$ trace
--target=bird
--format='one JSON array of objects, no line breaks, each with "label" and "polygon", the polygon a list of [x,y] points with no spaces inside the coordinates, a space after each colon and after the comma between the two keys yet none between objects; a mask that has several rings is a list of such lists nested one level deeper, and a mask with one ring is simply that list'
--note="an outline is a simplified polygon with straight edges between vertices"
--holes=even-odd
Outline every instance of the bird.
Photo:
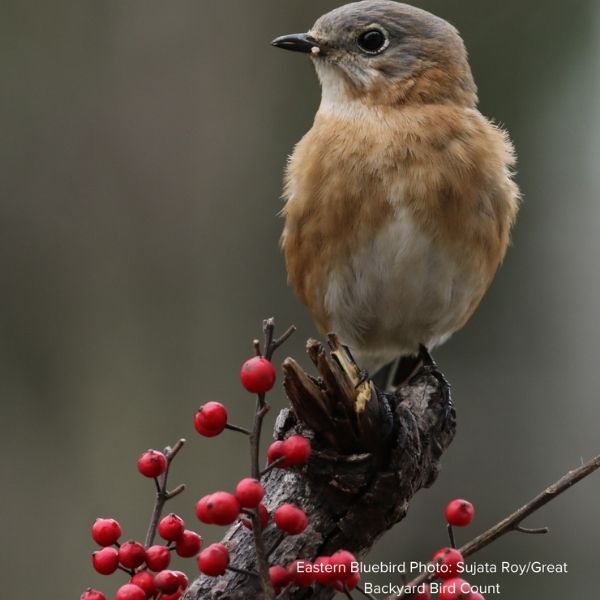
[{"label": "bird", "polygon": [[279,36],[270,43],[277,48],[308,54],[314,65],[321,87],[321,100],[311,128],[298,142],[288,160],[284,180],[284,225],[281,240],[289,282],[322,333],[335,331],[362,369],[373,374],[400,357],[415,357],[442,344],[468,321],[489,287],[505,255],[520,203],[520,192],[515,180],[515,150],[506,130],[479,112],[477,91],[464,42],[456,28],[447,21],[424,10],[391,0],[368,0],[346,4],[321,16],[307,33]]}]

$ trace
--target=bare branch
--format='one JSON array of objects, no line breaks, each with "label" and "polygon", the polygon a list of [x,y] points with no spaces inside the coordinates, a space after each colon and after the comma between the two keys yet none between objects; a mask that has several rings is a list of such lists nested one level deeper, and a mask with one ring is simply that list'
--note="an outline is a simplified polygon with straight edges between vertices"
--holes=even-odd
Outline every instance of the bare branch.
[{"label": "bare branch", "polygon": [[[528,529],[521,526],[521,522],[574,485],[600,468],[600,454],[583,465],[570,471],[519,509],[463,546],[459,550],[465,558],[474,554],[509,532],[514,531],[525,533],[535,533],[539,534],[548,532],[548,528],[536,529]],[[435,573],[429,573],[425,571],[407,584],[407,588],[413,588],[425,582],[432,581],[435,577]],[[386,600],[396,600],[410,597],[403,593],[398,595],[389,595]]]}]

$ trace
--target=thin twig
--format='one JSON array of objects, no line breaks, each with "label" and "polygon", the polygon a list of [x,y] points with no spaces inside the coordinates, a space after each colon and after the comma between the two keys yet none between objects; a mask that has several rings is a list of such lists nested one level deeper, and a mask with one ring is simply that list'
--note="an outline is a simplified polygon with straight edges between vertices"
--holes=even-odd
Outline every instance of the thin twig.
[{"label": "thin twig", "polygon": [[181,493],[186,489],[186,485],[185,484],[181,484],[174,488],[173,490],[166,493],[166,500],[169,500],[173,498]]},{"label": "thin twig", "polygon": [[467,544],[460,548],[461,553],[466,557],[478,551],[503,535],[519,526],[523,520],[574,485],[600,468],[600,454],[583,465],[566,473],[563,477],[546,489],[517,511]]},{"label": "thin twig", "polygon": [[271,356],[282,344],[286,342],[293,333],[297,330],[295,326],[292,325],[280,337],[274,340],[271,345],[270,352]]},{"label": "thin twig", "polygon": [[[519,509],[463,546],[459,550],[465,558],[475,553],[509,532],[514,531],[522,532],[521,522],[529,516],[554,499],[571,487],[600,468],[600,454],[583,465],[570,471],[553,484],[548,487]],[[412,580],[407,586],[411,589],[425,582],[431,581],[436,577],[435,572],[430,573],[425,570],[422,574]],[[389,595],[386,600],[397,600],[407,597],[405,591],[399,595]],[[526,530],[527,533],[537,532],[542,534],[542,529],[536,530]]]},{"label": "thin twig", "polygon": [[260,443],[260,439],[263,419],[266,412],[265,393],[257,394],[255,413],[253,427],[250,437],[251,455],[251,474],[254,479],[259,479],[260,475],[259,463]]},{"label": "thin twig", "polygon": [[456,548],[456,543],[455,539],[453,526],[450,524],[447,525],[447,530],[450,542],[452,548]]},{"label": "thin twig", "polygon": [[164,505],[167,499],[164,490],[161,490],[157,492],[151,520],[147,532],[145,543],[145,547],[148,548],[153,544],[156,533],[157,526],[161,516]]},{"label": "thin twig", "polygon": [[[257,567],[262,589],[264,594],[265,600],[274,600],[275,597],[273,588],[270,581],[269,572],[269,567],[265,549],[258,509],[253,509],[251,514],[252,530],[256,554]],[[260,474],[259,465],[260,438],[262,427],[262,422],[266,413],[265,394],[257,394],[256,409],[253,428],[250,436],[251,464],[251,471],[253,479],[259,479]]]},{"label": "thin twig", "polygon": [[270,318],[263,321],[264,342],[265,352],[265,358],[271,360],[274,350],[273,345],[275,322],[273,318]]},{"label": "thin twig", "polygon": [[227,566],[227,570],[248,576],[257,578],[258,577],[259,577],[258,573],[241,568],[231,566]]},{"label": "thin twig", "polygon": [[269,548],[266,553],[267,557],[271,555],[275,549],[279,546],[285,537],[286,533],[280,532]]},{"label": "thin twig", "polygon": [[280,456],[274,460],[266,467],[261,471],[259,475],[259,479],[261,479],[269,472],[274,468],[279,467],[279,465],[287,458],[284,456]]},{"label": "thin twig", "polygon": [[549,527],[533,528],[528,528],[520,526],[517,526],[513,528],[515,531],[523,533],[532,535],[545,534],[549,533],[550,531]]},{"label": "thin twig", "polygon": [[[253,509],[250,514],[255,548],[258,573],[265,600],[274,600],[275,593],[270,581],[268,559],[268,553],[265,549],[258,509]],[[260,442],[263,420],[270,407],[265,400],[265,393],[257,394],[256,407],[252,431],[249,436],[251,461],[251,474],[254,479],[260,479],[261,475],[259,464]],[[296,328],[292,326],[278,339],[274,338],[275,321],[272,317],[263,321],[264,344],[265,358],[270,361],[276,349],[292,335]],[[255,339],[254,346],[256,353],[260,356],[260,343]]]},{"label": "thin twig", "polygon": [[173,447],[174,448],[169,448],[165,449],[165,454],[169,464],[175,457],[183,447],[186,442],[185,438],[180,438]]},{"label": "thin twig", "polygon": [[247,429],[239,426],[228,423],[225,426],[226,429],[240,433],[250,436],[251,432]]},{"label": "thin twig", "polygon": [[186,486],[183,483],[170,492],[167,491],[168,476],[172,460],[184,446],[186,439],[180,438],[173,447],[166,447],[164,453],[167,460],[167,467],[165,471],[159,478],[155,478],[156,491],[155,502],[145,541],[145,547],[148,548],[153,544],[156,534],[156,530],[165,504],[168,500],[183,492]]}]

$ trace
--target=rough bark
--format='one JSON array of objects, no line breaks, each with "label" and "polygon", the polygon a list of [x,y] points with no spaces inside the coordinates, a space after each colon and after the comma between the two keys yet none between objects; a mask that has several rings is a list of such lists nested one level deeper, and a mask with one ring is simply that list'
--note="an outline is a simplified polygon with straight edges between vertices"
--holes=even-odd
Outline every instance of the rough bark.
[{"label": "rough bark", "polygon": [[[293,408],[281,410],[273,433],[276,439],[283,439],[296,432],[311,438],[314,451],[308,464],[300,468],[270,470],[264,478],[266,507],[271,511],[284,502],[293,502],[308,514],[309,526],[301,535],[285,537],[277,546],[279,532],[271,522],[264,531],[266,549],[275,546],[269,557],[269,564],[286,565],[298,558],[312,559],[319,555],[329,555],[341,547],[363,557],[382,534],[405,516],[411,499],[419,489],[430,486],[437,477],[440,457],[452,440],[455,432],[455,414],[444,379],[433,364],[425,365],[394,393],[384,393],[376,389],[370,381],[363,381],[359,369],[333,336],[329,336],[330,354],[316,341],[308,341],[308,352],[320,375],[318,379],[306,374],[291,358],[284,361],[284,386]],[[206,599],[237,600],[262,598],[258,577],[229,571],[219,578],[201,577],[194,582],[185,596],[185,600]],[[227,533],[223,541],[230,549],[232,566],[251,571],[255,570],[255,553],[252,533],[237,523]],[[294,600],[311,599],[325,600],[334,596],[334,590],[317,585],[307,589],[290,588],[284,597]]]}]

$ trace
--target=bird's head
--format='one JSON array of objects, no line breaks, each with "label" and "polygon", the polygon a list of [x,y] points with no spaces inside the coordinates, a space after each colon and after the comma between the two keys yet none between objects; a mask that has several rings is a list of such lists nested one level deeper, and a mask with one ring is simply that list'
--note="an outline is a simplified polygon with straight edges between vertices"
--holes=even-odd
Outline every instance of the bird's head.
[{"label": "bird's head", "polygon": [[274,46],[290,50],[309,53],[313,60],[323,89],[323,101],[337,104],[356,100],[375,105],[390,105],[408,103],[456,103],[473,107],[477,101],[476,90],[463,41],[455,28],[444,20],[423,10],[390,0],[364,0],[342,6],[320,17],[307,33],[281,36],[271,42]]}]

